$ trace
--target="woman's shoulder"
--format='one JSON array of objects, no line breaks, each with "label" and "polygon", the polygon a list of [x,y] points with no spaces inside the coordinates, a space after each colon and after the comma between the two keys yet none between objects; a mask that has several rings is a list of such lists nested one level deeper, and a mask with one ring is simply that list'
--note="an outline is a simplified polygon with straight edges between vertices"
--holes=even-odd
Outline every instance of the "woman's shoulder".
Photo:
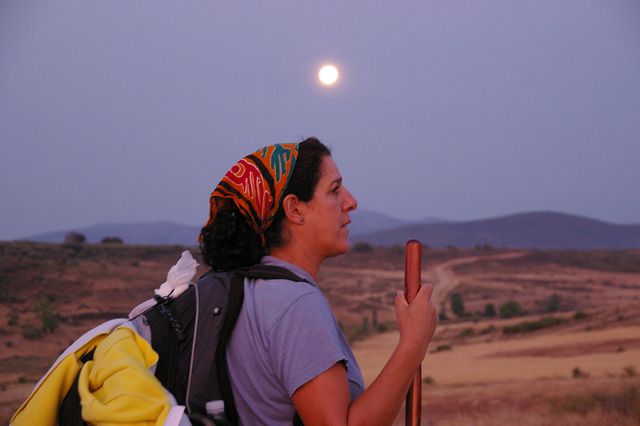
[{"label": "woman's shoulder", "polygon": [[324,299],[323,294],[315,284],[306,280],[300,281],[295,281],[287,279],[278,278],[276,279],[259,279],[251,280],[245,288],[245,299],[248,296],[259,303],[268,306],[272,309],[278,307],[281,309],[286,309],[296,303],[315,303]]},{"label": "woman's shoulder", "polygon": [[285,279],[258,279],[245,281],[245,301],[251,305],[251,310],[263,320],[263,324],[273,324],[290,315],[298,316],[302,312],[313,312],[317,314],[331,309],[329,304],[311,276],[300,268],[275,258],[264,258],[262,264],[266,265],[284,267],[304,280],[296,281]]}]

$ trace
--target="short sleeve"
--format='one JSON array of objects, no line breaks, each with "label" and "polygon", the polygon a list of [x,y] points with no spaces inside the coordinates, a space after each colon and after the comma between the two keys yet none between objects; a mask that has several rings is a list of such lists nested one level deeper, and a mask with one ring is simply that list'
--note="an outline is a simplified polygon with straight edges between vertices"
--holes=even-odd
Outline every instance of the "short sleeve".
[{"label": "short sleeve", "polygon": [[269,350],[274,370],[290,396],[301,386],[323,373],[338,362],[347,360],[348,356],[344,352],[336,322],[329,304],[320,292],[312,292],[301,296],[277,319],[269,331]]}]

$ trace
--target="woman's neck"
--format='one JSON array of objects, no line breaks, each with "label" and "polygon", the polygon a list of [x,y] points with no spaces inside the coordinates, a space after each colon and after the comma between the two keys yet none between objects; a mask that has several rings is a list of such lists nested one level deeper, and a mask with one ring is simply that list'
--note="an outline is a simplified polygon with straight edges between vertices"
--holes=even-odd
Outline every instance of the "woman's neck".
[{"label": "woman's neck", "polygon": [[321,265],[322,261],[315,259],[315,257],[303,249],[298,248],[294,249],[283,247],[271,249],[268,254],[273,257],[290,263],[308,272],[317,283],[318,280],[318,272]]}]

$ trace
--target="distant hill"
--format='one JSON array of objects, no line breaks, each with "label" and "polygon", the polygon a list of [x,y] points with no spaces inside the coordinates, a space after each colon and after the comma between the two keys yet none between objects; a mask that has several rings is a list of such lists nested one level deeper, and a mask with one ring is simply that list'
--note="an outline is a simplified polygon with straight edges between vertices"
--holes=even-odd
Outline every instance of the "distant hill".
[{"label": "distant hill", "polygon": [[353,240],[366,242],[376,245],[388,245],[403,244],[410,239],[416,239],[433,248],[441,248],[449,246],[470,247],[487,244],[494,247],[518,248],[595,249],[627,249],[640,248],[640,224],[632,225],[618,225],[583,217],[551,212],[533,212],[477,221],[424,224],[414,224],[376,232],[354,236]]},{"label": "distant hill", "polygon": [[106,223],[84,228],[66,230],[47,233],[27,237],[25,240],[54,243],[62,243],[68,232],[72,231],[83,234],[89,243],[97,243],[106,237],[119,237],[126,244],[155,245],[172,245],[177,244],[187,246],[198,246],[197,240],[201,227],[197,226],[183,225],[168,221],[162,221],[160,222],[136,223],[120,224]]},{"label": "distant hill", "polygon": [[[62,243],[68,232],[73,231],[85,235],[87,242],[94,243],[100,242],[104,237],[118,237],[128,244],[169,245],[178,244],[188,246],[195,246],[202,226],[184,225],[167,221],[157,222],[120,224],[112,223],[106,223],[84,228],[65,230],[35,235],[26,238],[26,240],[54,243]],[[370,233],[415,223],[364,209],[358,209],[351,214],[353,222],[349,226],[351,235]],[[424,219],[419,223],[427,223],[439,220],[437,219]]]},{"label": "distant hill", "polygon": [[[525,213],[490,219],[462,222],[449,222],[439,219],[431,218],[418,222],[406,221],[371,211],[358,209],[351,214],[353,222],[350,226],[350,241],[355,242],[362,241],[377,245],[387,246],[406,243],[409,239],[418,239],[424,244],[436,248],[451,246],[462,247],[473,247],[487,244],[494,247],[521,248],[625,249],[640,248],[640,225],[618,225],[583,217],[551,212]],[[96,243],[107,237],[119,237],[125,244],[174,245],[196,246],[201,226],[185,225],[165,221],[151,223],[101,224],[85,228],[46,233],[25,238],[31,241],[61,243],[69,231],[78,232],[86,236],[88,242]]]}]

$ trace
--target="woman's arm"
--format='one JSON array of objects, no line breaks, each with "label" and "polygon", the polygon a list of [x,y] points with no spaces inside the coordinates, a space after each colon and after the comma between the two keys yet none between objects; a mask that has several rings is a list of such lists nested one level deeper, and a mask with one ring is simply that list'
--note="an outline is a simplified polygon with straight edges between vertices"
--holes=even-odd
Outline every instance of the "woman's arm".
[{"label": "woman's arm", "polygon": [[405,399],[416,370],[422,361],[436,328],[436,309],[430,299],[433,289],[431,285],[424,284],[412,303],[408,306],[403,292],[399,292],[395,299],[395,304],[400,334],[400,341],[391,357],[377,378],[356,400],[352,402],[349,391],[346,368],[342,363],[338,363],[323,373],[296,390],[292,397],[295,407],[306,426],[325,425],[388,425],[392,424]]}]

